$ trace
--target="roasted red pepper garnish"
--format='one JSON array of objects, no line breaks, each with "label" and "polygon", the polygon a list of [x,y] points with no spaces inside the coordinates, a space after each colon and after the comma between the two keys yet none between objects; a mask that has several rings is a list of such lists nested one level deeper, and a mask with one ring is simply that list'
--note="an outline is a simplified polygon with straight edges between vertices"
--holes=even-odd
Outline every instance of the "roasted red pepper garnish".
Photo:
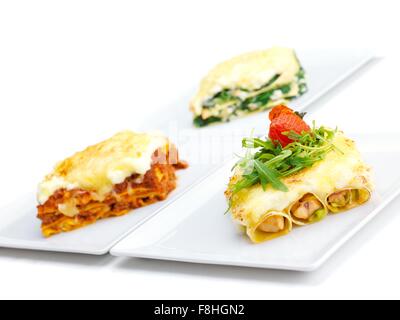
[{"label": "roasted red pepper garnish", "polygon": [[283,133],[294,132],[301,135],[304,132],[309,132],[311,129],[302,118],[291,109],[284,105],[280,105],[272,109],[269,115],[269,119],[271,120],[269,135],[269,137],[273,142],[278,142],[284,147],[293,142],[293,140]]}]

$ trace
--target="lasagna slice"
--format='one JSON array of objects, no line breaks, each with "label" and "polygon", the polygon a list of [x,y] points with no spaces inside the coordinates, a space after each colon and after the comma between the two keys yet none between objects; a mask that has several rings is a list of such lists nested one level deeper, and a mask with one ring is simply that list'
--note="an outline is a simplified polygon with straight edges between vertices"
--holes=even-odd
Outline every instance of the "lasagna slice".
[{"label": "lasagna slice", "polygon": [[179,160],[176,148],[170,144],[167,138],[161,135],[155,134],[136,133],[128,131],[124,131],[103,142],[88,148],[63,161],[40,183],[38,193],[38,217],[42,222],[42,233],[46,237],[80,228],[93,223],[100,219],[124,215],[133,209],[139,208],[166,199],[170,192],[176,188],[176,170],[186,168],[187,164]]},{"label": "lasagna slice", "polygon": [[304,71],[293,49],[275,47],[268,50],[248,53],[234,58],[215,67],[203,80],[197,93],[193,99],[190,107],[194,115],[194,125],[201,127],[217,122],[226,122],[234,118],[253,112],[265,110],[289,101],[304,94],[307,90],[307,85]]}]

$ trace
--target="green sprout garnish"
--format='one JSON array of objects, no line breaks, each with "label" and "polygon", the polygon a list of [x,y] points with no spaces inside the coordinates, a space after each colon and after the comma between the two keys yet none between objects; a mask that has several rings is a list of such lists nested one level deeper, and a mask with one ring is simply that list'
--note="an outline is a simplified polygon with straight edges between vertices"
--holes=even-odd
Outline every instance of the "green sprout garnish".
[{"label": "green sprout garnish", "polygon": [[269,184],[275,189],[286,193],[288,189],[281,179],[292,175],[312,166],[325,158],[326,154],[333,150],[341,152],[332,142],[337,131],[322,127],[317,128],[313,122],[313,127],[309,132],[305,132],[298,134],[293,131],[282,133],[294,141],[292,143],[283,148],[281,144],[273,142],[269,139],[252,138],[245,138],[242,143],[243,148],[247,149],[246,155],[235,165],[233,169],[240,168],[242,172],[242,178],[230,188],[233,194],[260,183],[265,191]]}]

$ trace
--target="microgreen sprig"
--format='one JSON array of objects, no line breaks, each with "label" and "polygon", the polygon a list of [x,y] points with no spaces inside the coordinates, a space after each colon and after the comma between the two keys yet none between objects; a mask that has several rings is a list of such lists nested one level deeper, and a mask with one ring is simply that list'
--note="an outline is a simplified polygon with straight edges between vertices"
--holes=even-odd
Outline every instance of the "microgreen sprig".
[{"label": "microgreen sprig", "polygon": [[314,165],[315,163],[324,159],[327,153],[333,150],[341,152],[332,142],[337,131],[326,128],[322,126],[317,128],[314,121],[313,127],[309,132],[305,132],[298,134],[292,131],[283,133],[289,137],[293,142],[285,147],[268,139],[254,138],[244,138],[242,143],[243,148],[247,149],[246,155],[235,165],[234,170],[238,167],[242,170],[242,179],[232,186],[232,190],[233,194],[259,183],[265,191],[269,183],[274,189],[287,192],[288,188],[280,179],[290,176]]}]

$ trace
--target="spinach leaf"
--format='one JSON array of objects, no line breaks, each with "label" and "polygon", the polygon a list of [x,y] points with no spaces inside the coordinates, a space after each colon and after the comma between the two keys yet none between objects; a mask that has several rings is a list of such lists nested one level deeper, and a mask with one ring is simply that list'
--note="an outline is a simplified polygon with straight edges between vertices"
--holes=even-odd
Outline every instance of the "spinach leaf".
[{"label": "spinach leaf", "polygon": [[212,108],[216,106],[217,105],[226,103],[230,101],[234,102],[238,101],[238,98],[233,96],[230,90],[223,90],[215,95],[214,97],[208,100],[204,103],[204,107],[207,108]]},{"label": "spinach leaf", "polygon": [[199,116],[194,119],[194,125],[197,127],[203,127],[213,123],[220,122],[222,121],[222,119],[218,117],[212,117],[205,119],[204,119],[200,116]]}]

